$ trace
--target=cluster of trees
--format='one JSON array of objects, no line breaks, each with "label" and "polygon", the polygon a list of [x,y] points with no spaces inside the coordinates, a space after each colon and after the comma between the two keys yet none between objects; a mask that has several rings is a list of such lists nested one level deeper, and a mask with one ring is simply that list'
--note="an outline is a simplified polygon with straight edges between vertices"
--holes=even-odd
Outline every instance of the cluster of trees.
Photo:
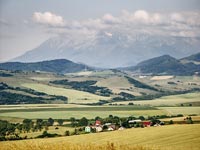
[{"label": "cluster of trees", "polygon": [[103,105],[109,103],[109,101],[107,100],[99,100],[98,102],[94,103],[87,103],[84,105],[90,105],[94,106],[99,105]]},{"label": "cluster of trees", "polygon": [[[32,122],[34,121],[30,119],[24,119],[22,123],[16,123],[16,124],[8,122],[9,121],[0,120],[0,141],[9,140],[13,140],[24,139],[27,137],[20,137],[19,134],[22,133],[34,132],[41,131],[44,129],[46,130],[44,131],[48,130],[49,125],[50,126],[53,126],[54,122],[54,119],[50,118],[48,120],[38,119],[37,118],[36,122]],[[63,120],[61,119],[59,119],[58,122],[61,126],[63,124]]]},{"label": "cluster of trees", "polygon": [[136,97],[133,95],[128,93],[122,92],[121,92],[118,94],[122,96],[127,100],[134,99]]},{"label": "cluster of trees", "polygon": [[59,135],[55,133],[56,134],[51,134],[49,133],[45,130],[42,135],[37,136],[36,138],[40,138],[51,137],[56,137],[61,136]]},{"label": "cluster of trees", "polygon": [[71,126],[74,127],[83,126],[87,126],[89,121],[86,117],[84,117],[80,119],[76,119],[73,117],[70,118]]},{"label": "cluster of trees", "polygon": [[3,90],[11,88],[6,84],[7,83],[2,82],[0,82],[0,90]]},{"label": "cluster of trees", "polygon": [[43,97],[33,97],[26,95],[19,94],[15,93],[13,93],[6,91],[0,91],[0,104],[30,104],[39,103],[37,104],[46,103],[43,101],[48,99],[44,99]]},{"label": "cluster of trees", "polygon": [[17,136],[16,132],[15,134],[16,124],[9,123],[8,121],[0,120],[0,141],[2,141],[6,140],[6,136],[10,135],[11,136],[16,136],[17,138]]},{"label": "cluster of trees", "polygon": [[[1,82],[0,85],[0,104],[32,104],[39,103],[39,104],[43,103],[47,103],[48,101],[59,100],[65,101],[66,104],[68,102],[68,98],[63,96],[49,95],[45,93],[36,91],[31,89],[22,88],[18,87],[13,87],[9,86],[5,83]],[[32,96],[16,93],[11,92],[7,91],[4,91],[8,89],[18,91],[20,91],[34,95],[35,95],[34,97]]]},{"label": "cluster of trees", "polygon": [[0,72],[0,77],[10,77],[14,75],[10,74],[4,72]]},{"label": "cluster of trees", "polygon": [[155,91],[157,91],[159,90],[153,87],[143,83],[139,81],[134,79],[127,76],[125,76],[131,84],[132,84],[136,87],[140,88],[147,89]]},{"label": "cluster of trees", "polygon": [[95,86],[93,85],[96,84],[97,81],[90,80],[84,81],[79,81],[81,82],[75,81],[69,81],[66,79],[64,80],[59,80],[51,81],[49,82],[55,84],[66,85],[72,87],[72,88],[77,90],[84,91],[99,95],[104,96],[110,96],[112,93],[113,92],[109,89],[105,87],[101,87]]},{"label": "cluster of trees", "polygon": [[112,100],[112,102],[120,101],[135,100],[151,100],[165,96],[173,95],[186,94],[186,93],[199,92],[200,90],[200,88],[194,88],[190,89],[181,91],[164,91],[160,90],[160,92],[155,94],[144,94],[140,96],[134,96],[134,94],[131,98],[131,96],[128,96],[128,98],[126,97],[128,93],[122,95],[121,93],[120,97],[114,97]]},{"label": "cluster of trees", "polygon": [[124,101],[133,100],[137,97],[133,95],[125,92],[121,92],[118,94],[119,96],[112,98],[112,101]]},{"label": "cluster of trees", "polygon": [[166,83],[173,85],[178,85],[174,82],[170,81]]}]

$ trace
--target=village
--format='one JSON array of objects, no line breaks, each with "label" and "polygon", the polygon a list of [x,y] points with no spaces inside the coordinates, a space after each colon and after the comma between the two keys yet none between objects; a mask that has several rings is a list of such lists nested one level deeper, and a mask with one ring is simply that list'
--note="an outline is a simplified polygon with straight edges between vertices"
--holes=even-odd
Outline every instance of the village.
[{"label": "village", "polygon": [[[162,116],[156,115],[158,116],[148,116],[146,119],[144,116],[134,117],[132,116],[121,118],[117,116],[110,115],[106,118],[95,117],[95,119],[88,119],[84,117],[80,119],[70,118],[70,124],[65,124],[64,121],[61,126],[56,123],[56,119],[53,125],[53,126],[57,128],[54,129],[58,129],[62,126],[67,126],[74,129],[73,131],[66,131],[65,136],[78,135],[83,134],[94,133],[107,132],[111,131],[124,130],[132,128],[143,128],[160,127],[165,125],[180,124],[193,124],[200,123],[197,121],[193,121],[191,116],[185,116],[181,114],[177,114],[179,115],[172,116],[160,115]],[[180,118],[180,121],[173,121],[174,118]]]},{"label": "village", "polygon": [[114,131],[117,130],[124,130],[128,128],[134,128],[141,127],[141,128],[154,126],[155,127],[160,126],[166,124],[163,122],[159,122],[161,121],[154,123],[150,121],[143,121],[139,119],[135,119],[137,120],[130,120],[126,122],[128,123],[122,123],[120,120],[120,124],[112,123],[108,122],[103,124],[100,120],[96,120],[94,124],[91,124],[85,127],[85,133],[98,132]]}]

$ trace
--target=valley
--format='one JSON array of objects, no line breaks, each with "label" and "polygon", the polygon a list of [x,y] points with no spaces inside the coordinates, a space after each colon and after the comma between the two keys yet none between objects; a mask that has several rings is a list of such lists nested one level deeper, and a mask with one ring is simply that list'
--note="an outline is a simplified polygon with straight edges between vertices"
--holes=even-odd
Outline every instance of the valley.
[{"label": "valley", "polygon": [[27,0],[22,1],[6,0],[0,0],[0,150],[200,150],[200,6],[200,0],[159,0],[155,1],[139,0],[86,0],[82,1],[72,0],[47,0],[43,1]]},{"label": "valley", "polygon": [[[4,133],[1,129],[2,135],[0,140],[4,141],[21,139],[23,141],[4,142],[0,144],[5,150],[13,147],[17,150],[24,147],[31,143],[34,148],[40,149],[44,148],[42,142],[48,142],[53,141],[56,145],[49,145],[48,149],[58,146],[57,141],[64,142],[67,140],[67,145],[75,149],[80,149],[80,146],[86,149],[119,149],[122,147],[128,149],[156,149],[160,150],[171,149],[177,149],[185,147],[196,149],[199,140],[196,134],[189,133],[194,130],[198,131],[198,127],[200,122],[200,78],[199,74],[195,72],[191,75],[185,74],[156,73],[157,74],[139,73],[134,71],[121,69],[99,69],[82,67],[75,65],[78,71],[72,67],[72,70],[68,69],[61,72],[57,70],[43,70],[51,61],[39,63],[40,71],[30,67],[27,71],[25,62],[23,67],[18,70],[13,69],[9,70],[0,69],[0,127],[8,126],[9,132]],[[145,138],[140,135],[145,133],[147,137],[153,139],[163,139],[157,144],[158,140],[151,140],[151,142],[146,142]],[[187,131],[186,135],[197,140],[194,140],[183,137],[183,131]],[[86,136],[90,139],[88,143],[81,144]],[[99,126],[94,123],[99,120],[103,123]],[[177,137],[167,132],[177,132]],[[88,126],[91,130],[89,135],[86,129]],[[95,142],[96,138],[100,139],[101,143]],[[183,141],[188,141],[183,144],[176,144]],[[58,147],[64,150],[68,146]],[[121,133],[128,135],[122,138]],[[61,62],[56,60],[54,65]],[[128,123],[135,120],[140,122]],[[99,134],[99,127],[103,129]],[[148,127],[144,124],[150,122]],[[118,138],[110,138],[110,136],[115,136]],[[121,126],[124,131],[119,131]],[[49,139],[37,139],[45,137]],[[78,139],[79,144],[75,143]],[[111,131],[111,126],[114,126]],[[180,139],[175,141],[178,137]],[[58,68],[62,70],[62,67]],[[116,144],[120,141],[120,144]]]},{"label": "valley", "polygon": [[[98,105],[110,104],[114,103],[119,104],[124,104],[128,102],[128,101],[132,101],[136,104],[147,104],[146,100],[152,100],[152,104],[156,101],[163,100],[163,105],[169,105],[173,106],[173,103],[165,103],[166,99],[177,99],[177,101],[173,100],[174,104],[179,105],[184,103],[195,102],[195,105],[198,105],[199,100],[196,101],[195,97],[198,97],[198,93],[200,90],[200,78],[198,75],[188,76],[162,76],[144,75],[146,76],[139,75],[135,75],[130,72],[125,72],[117,70],[108,70],[90,71],[89,75],[87,72],[84,75],[84,71],[76,73],[59,74],[53,73],[44,72],[26,71],[4,71],[0,71],[5,74],[9,74],[12,76],[4,77],[5,76],[0,77],[1,85],[1,94],[6,93],[10,93],[10,95],[18,94],[18,96],[26,96],[30,98],[36,99],[40,99],[40,103],[48,103],[50,104],[57,103],[81,104]],[[187,99],[187,92],[190,99],[189,101],[187,100],[178,102],[178,99]],[[19,100],[18,104],[25,104],[28,102],[20,102]],[[10,101],[10,104],[13,104],[17,102]],[[193,102],[191,98],[195,99]],[[178,96],[171,96],[176,95]]]}]

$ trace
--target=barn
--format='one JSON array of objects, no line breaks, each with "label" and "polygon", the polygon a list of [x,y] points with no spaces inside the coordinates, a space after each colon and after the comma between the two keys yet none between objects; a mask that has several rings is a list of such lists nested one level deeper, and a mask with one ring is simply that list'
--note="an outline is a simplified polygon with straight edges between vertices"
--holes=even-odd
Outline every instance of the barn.
[{"label": "barn", "polygon": [[95,126],[100,126],[101,125],[101,121],[97,120],[95,122]]},{"label": "barn", "polygon": [[150,127],[151,126],[151,122],[149,121],[145,121],[143,122],[142,122],[144,127]]}]

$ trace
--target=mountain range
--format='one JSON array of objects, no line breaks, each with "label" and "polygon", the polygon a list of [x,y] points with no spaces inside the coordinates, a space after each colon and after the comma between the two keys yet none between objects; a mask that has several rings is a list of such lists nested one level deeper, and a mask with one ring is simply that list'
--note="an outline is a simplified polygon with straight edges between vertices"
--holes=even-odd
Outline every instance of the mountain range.
[{"label": "mountain range", "polygon": [[[186,57],[185,57],[181,59],[177,59],[169,55],[165,55],[157,57],[152,58],[141,62],[134,66],[119,68],[119,70],[128,71],[139,74],[161,74],[182,75],[193,75],[197,72],[200,72],[200,53],[199,53]],[[83,71],[86,69],[89,70],[94,70],[95,68],[82,64],[63,59],[57,59],[55,60],[46,61],[31,63],[12,62],[2,63],[0,65],[0,69],[9,70],[15,70],[36,71],[41,71],[59,73],[61,74],[68,73]]]},{"label": "mountain range", "polygon": [[92,68],[87,66],[83,64],[74,63],[74,62],[68,60],[62,59],[59,59],[55,60],[46,61],[30,63],[12,62],[0,63],[0,69],[16,71],[16,70],[31,71],[37,71],[52,72],[62,74],[66,73],[70,73],[82,71],[86,69],[88,70],[92,70]]},{"label": "mountain range", "polygon": [[142,61],[155,57],[166,55],[174,56],[177,59],[185,57],[200,51],[200,38],[194,37],[157,36],[143,33],[133,35],[120,33],[114,32],[116,33],[106,31],[104,32],[102,31],[95,35],[96,36],[75,37],[68,35],[62,36],[58,36],[51,38],[47,40],[37,47],[16,58],[10,61],[17,62],[35,62],[47,60],[62,59],[66,59],[70,60],[74,62],[80,62],[92,66],[103,68],[113,68],[122,67],[133,66]]}]

